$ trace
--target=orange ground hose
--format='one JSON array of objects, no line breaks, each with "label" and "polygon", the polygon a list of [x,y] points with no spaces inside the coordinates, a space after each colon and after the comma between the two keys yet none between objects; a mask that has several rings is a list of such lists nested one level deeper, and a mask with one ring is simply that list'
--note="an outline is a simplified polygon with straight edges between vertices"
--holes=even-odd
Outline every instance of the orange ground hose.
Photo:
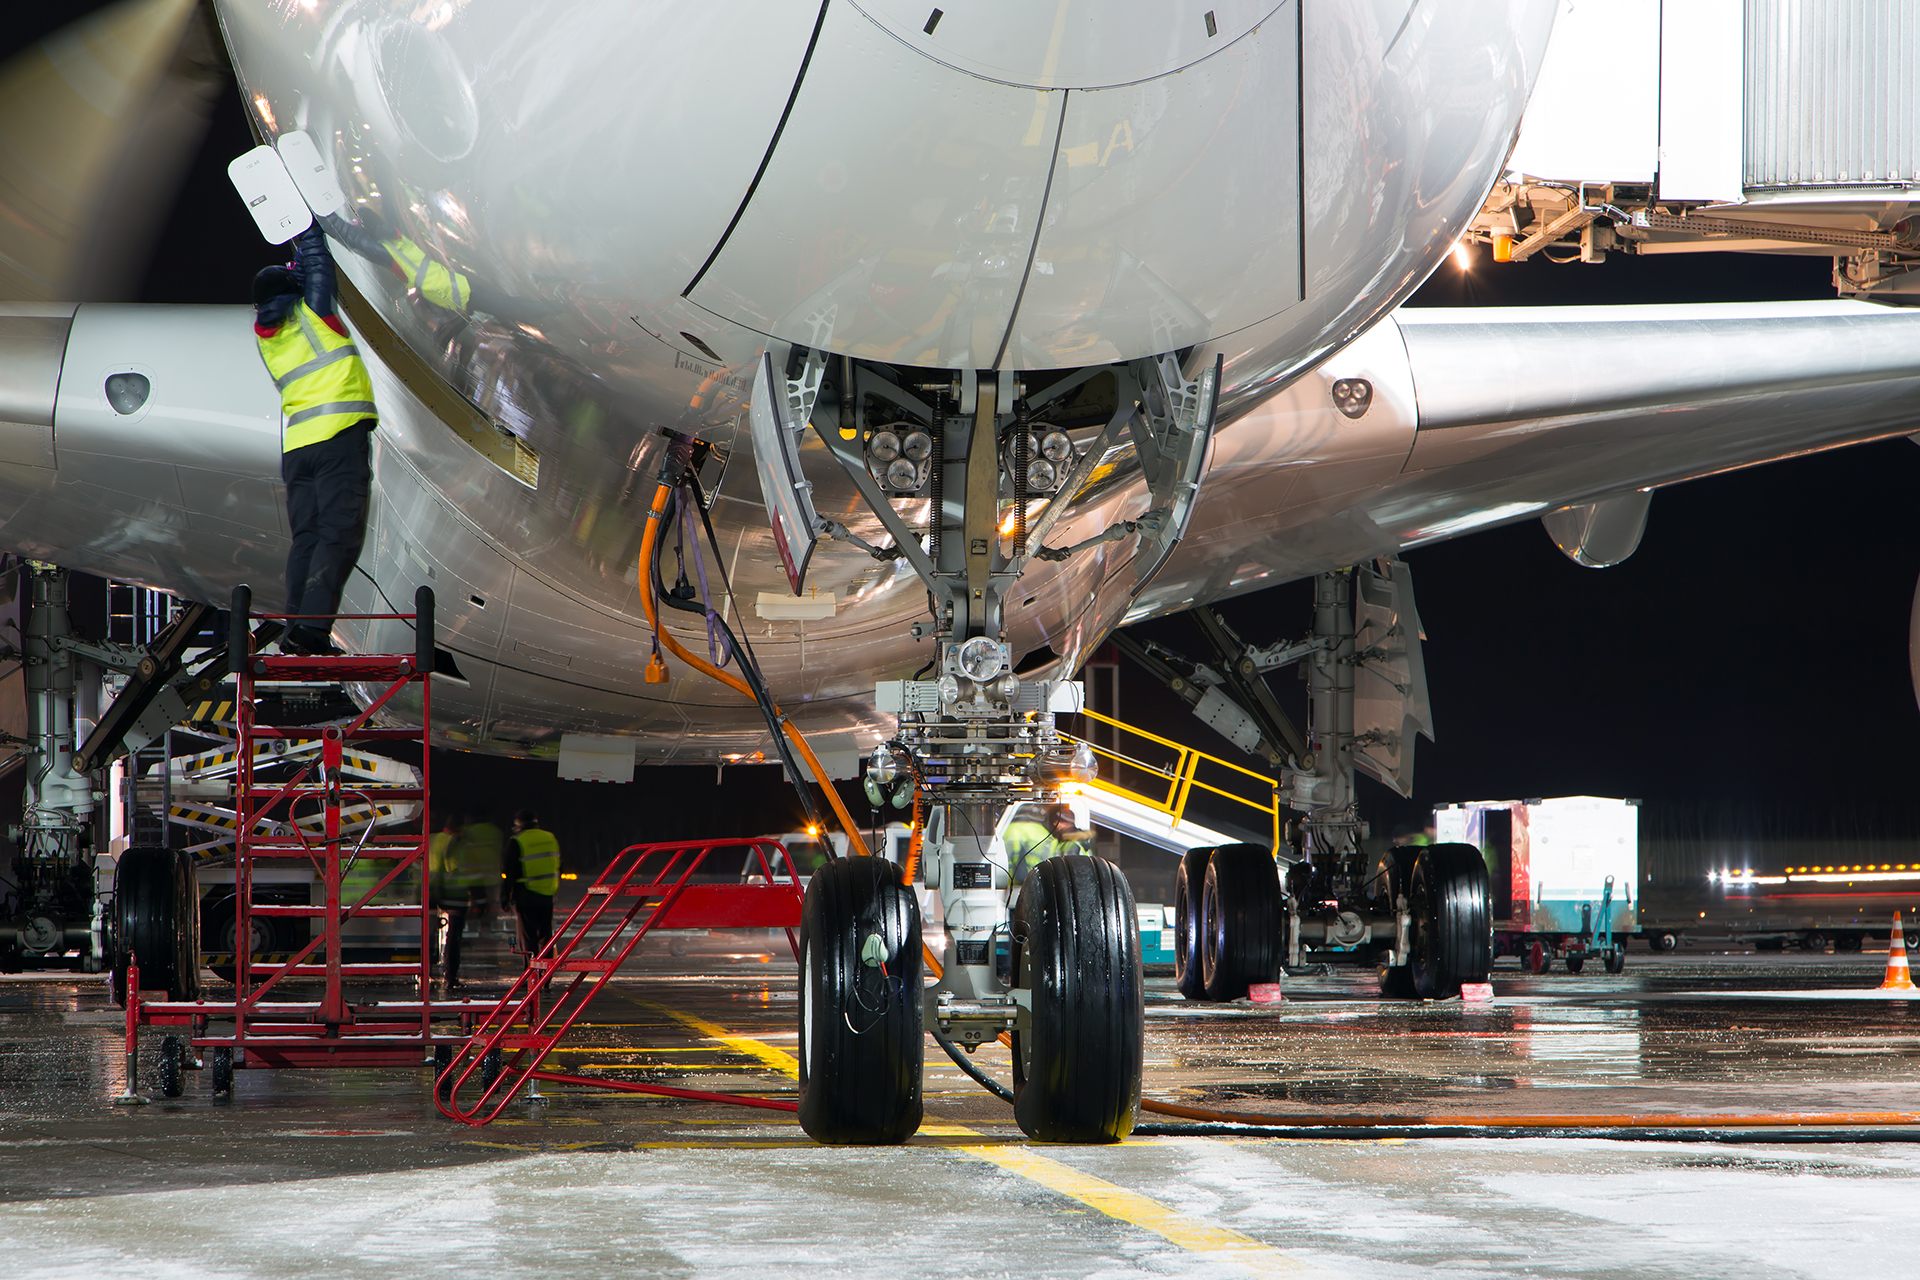
[{"label": "orange ground hose", "polygon": [[[657,641],[693,668],[734,689],[750,700],[754,700],[753,690],[745,681],[699,658],[680,644],[660,624],[652,588],[652,569],[660,522],[672,486],[662,483],[658,487],[648,514],[639,559],[639,587],[645,613]],[[856,856],[870,856],[857,825],[846,809],[825,770],[799,730],[774,706],[771,710],[821,786],[831,807],[849,837],[850,852]]]},{"label": "orange ground hose", "polygon": [[1712,1115],[1663,1113],[1587,1115],[1420,1115],[1292,1114],[1225,1112],[1142,1099],[1141,1110],[1196,1121],[1273,1128],[1380,1128],[1435,1127],[1489,1129],[1638,1129],[1780,1128],[1814,1126],[1920,1126],[1920,1113],[1761,1113]]}]

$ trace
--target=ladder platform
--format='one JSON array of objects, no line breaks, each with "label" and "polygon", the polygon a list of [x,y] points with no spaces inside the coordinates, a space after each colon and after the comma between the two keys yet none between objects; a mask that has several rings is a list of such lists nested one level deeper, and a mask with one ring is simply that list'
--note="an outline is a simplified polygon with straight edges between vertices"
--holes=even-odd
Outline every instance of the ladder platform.
[{"label": "ladder platform", "polygon": [[256,655],[252,657],[249,670],[254,679],[324,683],[410,679],[418,673],[413,654],[388,655],[368,654],[333,656]]}]

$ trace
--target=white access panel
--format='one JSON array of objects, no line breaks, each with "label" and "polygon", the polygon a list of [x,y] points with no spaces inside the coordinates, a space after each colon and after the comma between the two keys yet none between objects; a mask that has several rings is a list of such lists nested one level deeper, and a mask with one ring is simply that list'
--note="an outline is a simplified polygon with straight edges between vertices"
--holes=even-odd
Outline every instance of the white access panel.
[{"label": "white access panel", "polygon": [[1528,840],[1528,874],[1535,901],[1562,900],[1598,900],[1603,894],[1607,877],[1614,878],[1614,897],[1618,901],[1637,885],[1637,807],[1623,800],[1593,797],[1566,797],[1526,805]]},{"label": "white access panel", "polygon": [[1686,0],[1661,6],[1660,137],[1659,197],[1664,200],[1696,200],[1736,202],[1743,200],[1743,0]]},{"label": "white access panel", "polygon": [[1561,0],[1550,41],[1524,116],[1517,144],[1508,164],[1508,173],[1550,180],[1650,183],[1659,164],[1661,19],[1661,0]]}]

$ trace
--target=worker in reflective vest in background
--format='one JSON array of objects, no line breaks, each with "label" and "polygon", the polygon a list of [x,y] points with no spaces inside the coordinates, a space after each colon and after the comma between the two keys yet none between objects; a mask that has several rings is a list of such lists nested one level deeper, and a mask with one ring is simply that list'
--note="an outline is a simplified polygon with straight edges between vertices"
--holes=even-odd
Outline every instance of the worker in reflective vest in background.
[{"label": "worker in reflective vest in background", "polygon": [[307,654],[336,652],[329,635],[344,585],[361,552],[370,487],[370,441],[378,422],[369,374],[335,309],[335,269],[324,234],[316,223],[295,240],[296,262],[261,270],[252,282],[256,336],[261,356],[280,393],[284,418],[282,475],[286,486],[292,544],[287,564],[287,613],[306,616],[293,622],[282,640],[283,651]]},{"label": "worker in reflective vest in background", "polygon": [[465,817],[458,809],[450,809],[443,816],[443,827],[430,838],[428,849],[431,903],[437,921],[431,935],[434,948],[432,963],[441,963],[441,925],[446,927],[444,976],[450,990],[457,986],[462,942],[466,925],[470,894],[462,879],[457,858],[464,833]]},{"label": "worker in reflective vest in background", "polygon": [[520,923],[520,941],[530,957],[538,956],[545,950],[552,933],[553,904],[560,878],[560,850],[556,837],[540,827],[537,815],[531,809],[522,809],[513,822],[513,837],[508,843],[504,873]]},{"label": "worker in reflective vest in background", "polygon": [[1049,858],[1070,854],[1086,854],[1090,848],[1092,833],[1079,828],[1069,805],[1025,803],[1019,806],[1005,830],[1004,837],[1010,879],[1016,885],[1022,884],[1035,867]]}]

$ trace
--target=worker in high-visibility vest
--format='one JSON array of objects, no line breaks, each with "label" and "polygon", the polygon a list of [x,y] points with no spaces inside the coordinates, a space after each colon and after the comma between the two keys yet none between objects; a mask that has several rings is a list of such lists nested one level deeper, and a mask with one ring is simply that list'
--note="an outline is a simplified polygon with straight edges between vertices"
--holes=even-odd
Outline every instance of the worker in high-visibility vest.
[{"label": "worker in high-visibility vest", "polygon": [[431,836],[428,848],[430,899],[437,923],[431,934],[434,946],[433,963],[440,964],[443,945],[440,940],[441,925],[446,928],[444,975],[450,988],[457,985],[462,943],[469,905],[470,892],[462,880],[456,855],[460,848],[465,825],[464,815],[456,808],[444,812],[442,829]]},{"label": "worker in high-visibility vest", "polygon": [[531,809],[523,809],[514,818],[512,839],[508,843],[504,871],[506,886],[511,895],[520,924],[520,941],[530,957],[541,955],[551,938],[554,897],[560,881],[560,848],[556,838],[540,826],[538,816]]},{"label": "worker in high-visibility vest", "polygon": [[1025,803],[1016,810],[1003,835],[1008,862],[1009,879],[1019,886],[1041,862],[1056,856],[1088,853],[1093,834],[1080,828],[1069,805]]},{"label": "worker in high-visibility vest", "polygon": [[292,542],[287,564],[287,613],[297,615],[282,640],[282,650],[297,653],[336,653],[329,636],[345,581],[358,560],[363,540],[370,485],[371,438],[378,422],[369,373],[335,308],[336,269],[320,226],[316,223],[295,239],[296,261],[259,271],[251,287],[259,352],[279,391],[284,419],[282,472],[286,487]]}]

